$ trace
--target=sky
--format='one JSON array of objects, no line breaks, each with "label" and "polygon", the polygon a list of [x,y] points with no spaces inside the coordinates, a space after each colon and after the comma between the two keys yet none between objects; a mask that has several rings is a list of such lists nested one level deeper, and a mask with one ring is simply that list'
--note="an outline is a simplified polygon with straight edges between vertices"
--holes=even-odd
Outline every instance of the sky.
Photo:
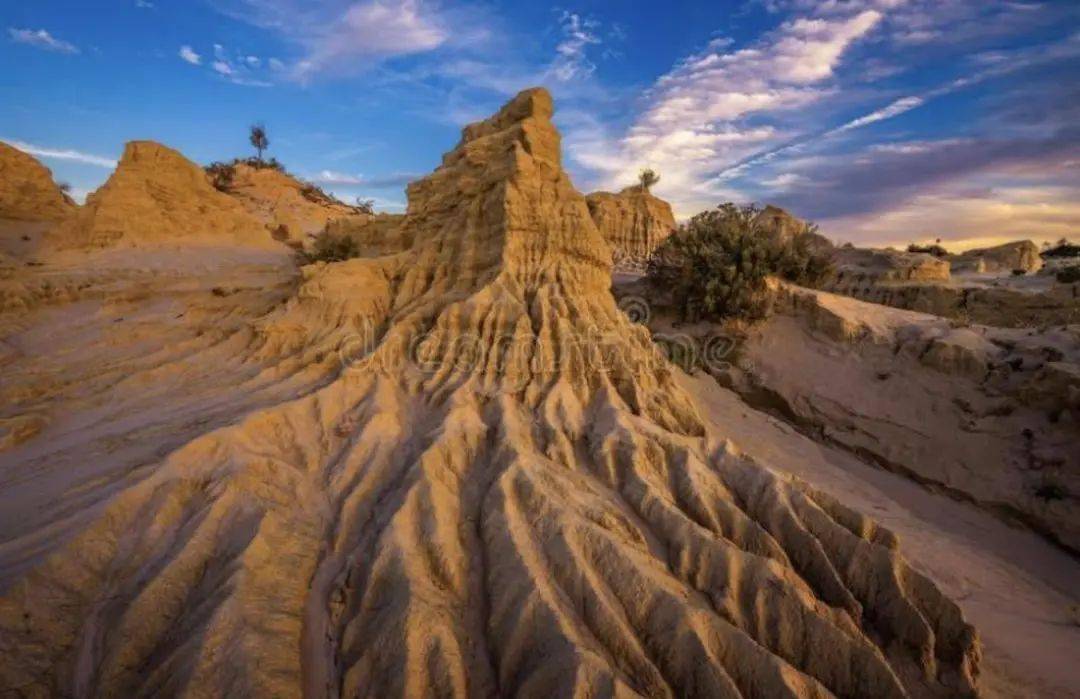
[{"label": "sky", "polygon": [[38,156],[80,199],[106,181],[127,140],[153,139],[174,147],[199,164],[251,154],[246,131],[253,122],[266,124],[273,154],[296,175],[312,180],[346,200],[375,199],[377,210],[404,211],[406,182],[432,170],[457,142],[462,125],[489,115],[520,89],[543,84],[554,94],[566,167],[579,190],[622,189],[646,166],[662,176],[653,193],[670,201],[681,219],[726,201],[773,203],[818,224],[822,233],[839,242],[895,246],[938,239],[955,249],[1016,239],[1055,240],[1080,234],[1080,3],[1068,0],[674,0],[661,3],[585,0],[510,2],[394,0],[39,0],[0,3],[0,139]]}]

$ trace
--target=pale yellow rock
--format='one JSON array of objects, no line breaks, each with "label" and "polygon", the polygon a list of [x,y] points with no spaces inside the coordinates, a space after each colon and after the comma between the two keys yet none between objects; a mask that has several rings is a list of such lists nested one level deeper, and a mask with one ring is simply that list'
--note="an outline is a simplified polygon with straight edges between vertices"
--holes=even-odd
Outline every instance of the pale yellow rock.
[{"label": "pale yellow rock", "polygon": [[605,239],[612,246],[616,269],[641,268],[662,241],[675,230],[676,225],[671,207],[668,203],[637,186],[632,186],[618,193],[598,192],[587,195],[588,208],[592,217]]},{"label": "pale yellow rock", "polygon": [[0,218],[34,221],[46,221],[59,220],[72,213],[76,208],[75,204],[63,193],[54,181],[51,172],[34,157],[0,141]]},{"label": "pale yellow rock", "polygon": [[304,242],[325,229],[329,223],[345,217],[368,218],[344,203],[324,200],[316,196],[304,196],[306,184],[287,174],[272,168],[256,168],[240,162],[235,168],[227,193],[240,201],[248,211],[264,223],[281,238]]},{"label": "pale yellow rock", "polygon": [[1026,272],[1037,272],[1043,265],[1038,246],[1029,240],[1011,242],[990,248],[969,250],[949,257],[954,271],[968,271],[978,273],[1010,273],[1014,270],[1022,270]]},{"label": "pale yellow rock", "polygon": [[264,224],[249,213],[239,202],[213,188],[203,169],[174,150],[153,142],[137,141],[128,144],[115,172],[101,188],[89,196],[86,203],[76,214],[49,232],[49,243],[60,248],[83,248],[124,247],[167,244],[212,245],[238,244],[261,247],[277,246]]}]

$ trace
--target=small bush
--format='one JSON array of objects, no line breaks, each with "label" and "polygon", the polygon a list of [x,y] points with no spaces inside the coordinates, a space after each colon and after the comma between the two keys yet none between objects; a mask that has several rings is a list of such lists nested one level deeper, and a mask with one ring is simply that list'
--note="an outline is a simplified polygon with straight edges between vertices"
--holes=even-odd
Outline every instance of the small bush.
[{"label": "small bush", "polygon": [[280,224],[271,231],[271,235],[274,240],[281,242],[287,241],[290,237],[289,229],[286,224]]},{"label": "small bush", "polygon": [[1071,244],[1067,241],[1063,239],[1056,244],[1055,246],[1043,251],[1040,255],[1044,258],[1061,258],[1080,257],[1080,245]]},{"label": "small bush", "polygon": [[332,262],[341,261],[357,257],[361,254],[356,240],[346,235],[335,235],[325,230],[316,237],[313,251],[307,255],[308,262]]},{"label": "small bush", "polygon": [[375,201],[372,199],[365,199],[361,197],[357,197],[356,204],[354,208],[357,212],[372,215],[374,214],[374,209]]},{"label": "small bush", "polygon": [[831,273],[831,263],[827,257],[810,249],[807,238],[798,237],[791,242],[780,242],[763,227],[759,208],[755,206],[740,207],[729,203],[694,217],[663,242],[648,262],[647,278],[652,288],[669,292],[683,322],[730,317],[753,321],[764,318],[773,304],[767,280],[772,274],[802,284],[817,284]]},{"label": "small bush", "polygon": [[205,168],[206,173],[210,177],[212,185],[219,191],[226,192],[230,190],[235,174],[235,166],[236,160],[232,163],[214,162]]},{"label": "small bush", "polygon": [[1035,496],[1047,502],[1065,500],[1068,496],[1068,490],[1060,483],[1050,478],[1046,478],[1035,490]]},{"label": "small bush", "polygon": [[1080,265],[1072,265],[1057,271],[1055,277],[1059,283],[1071,283],[1080,282]]},{"label": "small bush", "polygon": [[938,244],[924,246],[920,246],[913,243],[908,246],[907,251],[910,253],[920,253],[929,254],[935,257],[944,258],[949,255],[948,251]]},{"label": "small bush", "polygon": [[1013,269],[1011,273],[1012,273],[1012,276],[1023,276],[1027,274],[1027,271],[1023,269]]}]

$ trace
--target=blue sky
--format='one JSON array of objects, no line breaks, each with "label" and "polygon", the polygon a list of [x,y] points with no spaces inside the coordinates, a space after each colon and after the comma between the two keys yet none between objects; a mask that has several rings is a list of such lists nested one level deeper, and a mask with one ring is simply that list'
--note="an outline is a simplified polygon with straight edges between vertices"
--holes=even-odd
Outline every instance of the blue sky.
[{"label": "blue sky", "polygon": [[684,217],[723,201],[774,202],[816,222],[833,239],[866,243],[900,243],[937,238],[961,246],[1021,237],[1043,240],[1075,235],[1080,226],[1080,4],[1069,0],[671,0],[665,3],[586,0],[560,3],[385,0],[38,0],[0,4],[0,139],[36,154],[80,195],[101,185],[128,139],[158,139],[202,163],[248,154],[246,127],[257,120],[268,125],[272,153],[298,175],[317,181],[344,198],[371,197],[386,211],[404,208],[403,183],[434,168],[468,121],[483,117],[520,89],[542,83],[555,95],[567,169],[582,191],[626,187],[644,165],[658,169],[662,178],[656,189]]}]

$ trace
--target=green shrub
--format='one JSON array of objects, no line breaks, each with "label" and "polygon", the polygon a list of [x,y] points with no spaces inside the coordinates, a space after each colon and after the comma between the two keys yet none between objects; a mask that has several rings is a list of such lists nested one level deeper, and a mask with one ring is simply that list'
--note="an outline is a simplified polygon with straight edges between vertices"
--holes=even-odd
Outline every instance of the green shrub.
[{"label": "green shrub", "polygon": [[356,240],[346,235],[335,235],[325,230],[316,237],[313,251],[307,255],[308,262],[332,262],[341,261],[357,257],[361,254]]},{"label": "green shrub", "polygon": [[212,185],[220,191],[227,192],[231,187],[235,174],[235,161],[232,163],[214,162],[205,167],[205,171],[210,178]]},{"label": "green shrub", "polygon": [[818,284],[832,271],[828,256],[811,250],[807,237],[797,237],[792,241],[780,241],[764,226],[760,216],[761,210],[755,206],[741,207],[728,203],[695,216],[664,241],[649,260],[646,277],[653,288],[669,293],[682,321],[731,317],[752,320],[764,319],[773,303],[767,279],[774,275],[802,284]]}]

